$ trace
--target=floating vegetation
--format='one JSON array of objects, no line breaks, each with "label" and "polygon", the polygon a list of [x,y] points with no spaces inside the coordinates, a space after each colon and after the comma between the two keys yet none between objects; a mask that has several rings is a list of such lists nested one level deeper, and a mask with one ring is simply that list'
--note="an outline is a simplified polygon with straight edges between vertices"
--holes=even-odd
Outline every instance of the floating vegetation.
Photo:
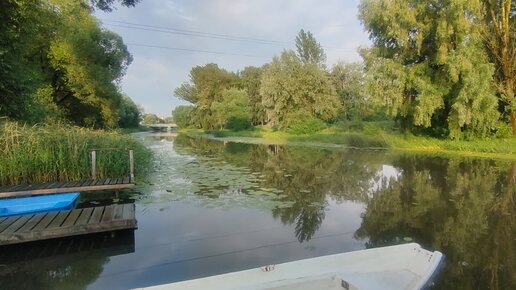
[{"label": "floating vegetation", "polygon": [[242,166],[237,166],[215,157],[202,155],[178,154],[173,147],[173,142],[168,141],[150,145],[156,157],[154,165],[155,173],[147,184],[139,185],[139,191],[151,193],[144,198],[137,199],[140,204],[147,204],[157,202],[168,202],[180,200],[190,200],[194,199],[202,206],[208,208],[219,208],[226,209],[234,207],[250,207],[267,209],[278,208],[289,208],[294,203],[282,201],[285,197],[282,190],[263,186],[265,176],[259,172],[254,172],[250,169]]}]

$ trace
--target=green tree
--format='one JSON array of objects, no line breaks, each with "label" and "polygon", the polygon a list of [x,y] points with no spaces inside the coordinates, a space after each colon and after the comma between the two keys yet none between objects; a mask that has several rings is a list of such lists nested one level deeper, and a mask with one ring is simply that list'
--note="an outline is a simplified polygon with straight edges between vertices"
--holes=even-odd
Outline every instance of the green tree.
[{"label": "green tree", "polygon": [[503,115],[506,116],[512,126],[513,134],[516,135],[516,3],[511,0],[483,0],[485,7],[485,18],[484,39],[490,59],[496,65],[495,76],[497,84],[497,89]]},{"label": "green tree", "polygon": [[[121,99],[118,84],[132,58],[119,36],[100,27],[98,20],[91,15],[92,11],[87,1],[44,0],[36,1],[23,1],[5,0],[0,5],[0,16],[2,24],[0,31],[0,114],[16,119],[32,122],[42,122],[55,119],[54,116],[67,119],[78,125],[100,127],[115,127],[118,122],[118,109]],[[91,1],[91,6],[96,3],[113,4],[115,1]],[[138,1],[119,1],[123,4],[135,3]]]},{"label": "green tree", "polygon": [[221,128],[225,127],[232,130],[241,130],[246,129],[251,126],[251,115],[249,111],[249,98],[246,91],[234,88],[227,89],[222,92],[223,98],[220,102],[214,102],[212,105],[212,111],[216,121],[215,125]]},{"label": "green tree", "polygon": [[185,128],[191,125],[192,125],[191,115],[193,111],[193,106],[176,106],[172,112],[172,117],[175,124],[180,128]]},{"label": "green tree", "polygon": [[129,128],[138,127],[142,117],[142,113],[139,107],[129,97],[124,95],[121,101],[118,111],[118,115],[119,117],[118,122],[118,126],[122,128]]},{"label": "green tree", "polygon": [[161,119],[156,115],[151,113],[148,113],[143,115],[142,123],[147,125],[152,124],[158,124],[162,123]]},{"label": "green tree", "polygon": [[368,68],[368,84],[369,94],[380,104],[388,108],[389,112],[400,119],[405,128],[432,128],[452,138],[459,138],[465,135],[485,136],[494,129],[498,118],[497,101],[492,84],[494,69],[487,59],[482,40],[480,21],[483,17],[481,1],[441,0],[432,2],[409,0],[394,1],[386,0],[362,0],[359,9],[359,17],[369,33],[374,46],[362,52]]},{"label": "green tree", "polygon": [[255,125],[264,124],[265,120],[265,112],[264,108],[262,104],[262,98],[260,94],[261,78],[266,66],[260,67],[248,66],[241,71],[239,75],[240,79],[240,87],[246,91],[249,98],[249,104],[251,116],[252,123]]},{"label": "green tree", "polygon": [[354,119],[363,119],[367,116],[372,114],[373,110],[370,105],[369,100],[364,88],[366,81],[364,64],[357,62],[351,63],[339,62],[332,67],[330,74],[332,82],[334,85],[338,94],[342,105],[343,117],[349,120]]},{"label": "green tree", "polygon": [[124,6],[129,7],[133,7],[137,5],[141,0],[89,0],[90,2],[91,7],[100,9],[101,10],[110,12],[114,9],[113,7],[115,4],[117,2]]},{"label": "green tree", "polygon": [[296,37],[295,42],[297,54],[303,63],[310,63],[318,65],[321,67],[325,67],[326,58],[326,54],[321,46],[310,31],[305,32],[302,28],[299,33]]},{"label": "green tree", "polygon": [[197,66],[193,68],[190,73],[190,81],[183,84],[173,92],[178,97],[195,105],[193,117],[195,123],[200,124],[202,128],[213,129],[220,125],[220,118],[214,115],[212,108],[213,102],[221,102],[223,98],[222,92],[226,89],[236,85],[237,81],[237,77],[235,74],[219,68],[217,64],[211,63],[204,66]]},{"label": "green tree", "polygon": [[265,70],[262,77],[262,83],[260,92],[268,121],[273,125],[286,126],[288,116],[301,110],[310,116],[313,116],[325,121],[329,121],[336,117],[340,104],[337,94],[326,72],[317,65],[310,63],[304,63],[297,57],[293,51],[284,51],[280,57],[275,57],[272,62]]}]

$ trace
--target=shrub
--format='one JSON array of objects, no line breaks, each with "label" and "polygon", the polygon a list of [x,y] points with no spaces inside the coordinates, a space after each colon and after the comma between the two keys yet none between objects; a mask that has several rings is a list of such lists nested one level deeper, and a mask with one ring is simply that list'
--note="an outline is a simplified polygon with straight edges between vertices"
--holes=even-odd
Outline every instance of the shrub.
[{"label": "shrub", "polygon": [[227,129],[234,131],[239,131],[246,130],[252,128],[252,125],[250,119],[249,114],[234,114],[230,116],[229,116],[226,122],[225,127]]},{"label": "shrub", "polygon": [[497,127],[496,130],[495,136],[498,138],[508,138],[513,136],[512,128],[509,124],[500,122]]},{"label": "shrub", "polygon": [[322,130],[326,128],[326,124],[321,120],[315,117],[306,117],[299,120],[296,122],[292,122],[292,124],[288,126],[287,132],[293,134],[297,135],[306,134],[310,134],[315,133]]}]

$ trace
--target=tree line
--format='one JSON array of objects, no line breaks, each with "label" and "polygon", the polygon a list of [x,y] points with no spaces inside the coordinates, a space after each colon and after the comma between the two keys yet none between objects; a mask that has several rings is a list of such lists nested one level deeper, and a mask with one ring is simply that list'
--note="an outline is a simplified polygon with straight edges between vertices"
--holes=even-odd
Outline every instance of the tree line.
[{"label": "tree line", "polygon": [[286,50],[261,67],[246,67],[242,71],[230,72],[213,63],[192,68],[189,81],[176,88],[173,94],[193,105],[177,107],[172,113],[178,126],[194,126],[210,130],[225,128],[239,130],[263,124],[282,130],[305,133],[317,131],[329,124],[347,120],[364,120],[393,119],[405,130],[419,134],[456,139],[488,136],[495,133],[500,136],[516,135],[516,42],[516,4],[510,0],[454,0],[422,1],[362,0],[359,6],[359,18],[369,34],[373,46],[359,50],[364,62],[356,63],[338,63],[327,69],[325,52],[312,33],[301,30],[296,39],[296,51]]},{"label": "tree line", "polygon": [[0,116],[29,123],[64,122],[87,127],[100,128],[127,127],[138,126],[141,111],[130,98],[121,93],[120,82],[133,58],[120,36],[104,28],[92,14],[97,9],[111,11],[116,3],[127,6],[133,6],[140,0],[29,0],[25,1],[13,0],[3,0],[0,4],[0,21],[2,25],[0,29]]}]

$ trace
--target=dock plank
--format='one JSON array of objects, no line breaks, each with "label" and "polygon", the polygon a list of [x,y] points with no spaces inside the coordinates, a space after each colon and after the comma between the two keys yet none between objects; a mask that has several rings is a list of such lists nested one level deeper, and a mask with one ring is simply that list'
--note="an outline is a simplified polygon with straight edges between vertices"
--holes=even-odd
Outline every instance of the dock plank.
[{"label": "dock plank", "polygon": [[60,212],[48,212],[43,219],[34,229],[36,231],[40,231],[46,228],[54,219],[58,214]]},{"label": "dock plank", "polygon": [[111,204],[110,206],[106,206],[105,210],[104,208],[104,213],[102,218],[101,221],[102,222],[108,222],[112,220],[113,218],[113,207]]},{"label": "dock plank", "polygon": [[60,227],[71,212],[72,211],[66,210],[68,211],[60,211],[56,217],[54,219],[48,226],[47,228],[55,228]]},{"label": "dock plank", "polygon": [[8,234],[16,232],[19,229],[29,220],[34,216],[30,214],[28,215],[23,215],[12,224],[3,231],[2,234]]},{"label": "dock plank", "polygon": [[[0,246],[39,240],[44,240],[56,238],[89,234],[127,229],[135,229],[137,224],[135,217],[134,204],[118,204],[114,205],[95,207],[66,211],[16,216],[11,217],[4,219],[0,225],[2,229],[0,233]],[[78,244],[70,246],[80,248],[84,245]],[[59,244],[59,239],[55,241]]]},{"label": "dock plank", "polygon": [[125,206],[121,205],[119,206],[115,206],[113,212],[113,220],[117,220],[122,219],[124,207]]},{"label": "dock plank", "polygon": [[9,217],[0,224],[0,233],[2,232],[8,227],[15,222],[21,217],[19,216],[11,216]]},{"label": "dock plank", "polygon": [[80,225],[87,224],[91,216],[94,209],[95,208],[85,208],[81,213],[81,214],[75,223],[75,225]]},{"label": "dock plank", "polygon": [[135,205],[133,204],[124,204],[123,215],[122,214],[122,219],[127,219],[133,216],[135,216]]},{"label": "dock plank", "polygon": [[29,231],[37,225],[46,215],[46,212],[45,214],[41,214],[35,215],[22,227],[18,230],[21,231]]},{"label": "dock plank", "polygon": [[66,227],[69,226],[74,225],[77,220],[82,212],[83,210],[81,209],[79,210],[75,210],[71,211],[71,212],[65,220],[62,225],[62,227]]},{"label": "dock plank", "polygon": [[101,220],[104,210],[105,207],[95,207],[90,219],[88,223],[91,224],[98,224]]}]

